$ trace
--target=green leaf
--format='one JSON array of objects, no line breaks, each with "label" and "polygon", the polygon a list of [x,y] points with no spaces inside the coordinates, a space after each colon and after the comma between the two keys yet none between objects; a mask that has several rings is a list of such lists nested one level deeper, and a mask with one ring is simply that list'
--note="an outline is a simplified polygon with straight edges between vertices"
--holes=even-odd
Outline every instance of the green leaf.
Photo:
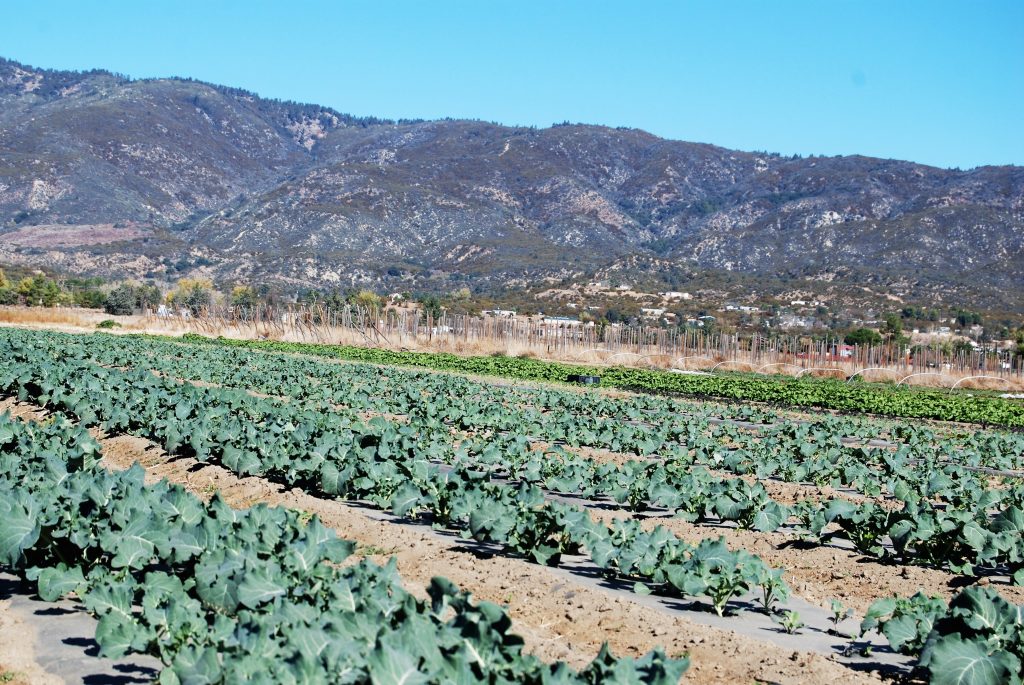
[{"label": "green leaf", "polygon": [[115,613],[125,617],[130,617],[133,597],[133,590],[130,584],[122,582],[111,582],[99,585],[87,592],[83,598],[83,603],[90,612],[99,615],[104,615],[108,613]]},{"label": "green leaf", "polygon": [[755,515],[753,523],[753,528],[758,531],[767,532],[771,532],[776,530],[789,518],[790,512],[789,508],[774,501],[768,501]]},{"label": "green leaf", "polygon": [[421,490],[412,483],[406,483],[396,491],[391,500],[391,510],[393,514],[404,517],[416,507],[422,496]]},{"label": "green leaf", "polygon": [[85,585],[85,578],[81,568],[77,566],[68,568],[65,564],[60,564],[56,567],[46,568],[41,571],[38,578],[38,594],[45,601],[52,602],[72,592],[80,592]]},{"label": "green leaf", "polygon": [[133,638],[138,626],[134,620],[119,613],[109,613],[101,617],[96,627],[95,639],[100,646],[103,657],[118,659],[132,650]]},{"label": "green leaf", "polygon": [[285,587],[276,582],[262,572],[248,572],[238,586],[238,599],[241,604],[249,608],[255,608],[261,604],[271,601],[276,597],[287,594]]},{"label": "green leaf", "polygon": [[8,511],[0,511],[0,563],[10,566],[17,566],[25,550],[32,546],[38,539],[41,531],[39,522],[34,514],[30,512],[17,502],[13,502]]},{"label": "green leaf", "polygon": [[408,654],[399,652],[387,645],[380,645],[368,656],[368,668],[372,685],[418,685],[429,682],[429,678],[417,669],[417,665]]},{"label": "green leaf", "polygon": [[212,648],[201,648],[188,646],[179,651],[173,660],[170,667],[183,685],[212,685],[221,682],[221,668],[217,656],[217,652]]},{"label": "green leaf", "polygon": [[1011,681],[1011,675],[1016,674],[1020,668],[1019,659],[1009,652],[998,650],[990,654],[983,642],[962,639],[958,633],[939,638],[932,649],[929,665],[932,685],[1003,685]]}]

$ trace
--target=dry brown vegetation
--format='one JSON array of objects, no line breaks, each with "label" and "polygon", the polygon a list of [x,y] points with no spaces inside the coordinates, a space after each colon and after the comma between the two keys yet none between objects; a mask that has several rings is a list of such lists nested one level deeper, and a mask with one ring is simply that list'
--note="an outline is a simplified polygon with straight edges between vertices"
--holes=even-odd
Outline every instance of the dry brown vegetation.
[{"label": "dry brown vegetation", "polygon": [[[597,366],[630,366],[639,368],[674,369],[691,372],[738,371],[792,376],[805,375],[842,378],[861,370],[856,365],[841,362],[818,370],[805,370],[792,364],[757,365],[740,357],[727,357],[715,354],[674,359],[669,355],[595,350],[550,349],[542,343],[512,342],[488,339],[462,339],[452,336],[387,337],[375,333],[340,327],[319,327],[308,329],[274,327],[264,324],[234,323],[218,320],[186,319],[175,317],[161,318],[146,315],[112,316],[100,310],[66,307],[47,308],[0,306],[0,325],[11,325],[28,328],[61,330],[67,332],[92,332],[103,320],[114,320],[119,326],[106,332],[147,333],[169,335],[191,333],[240,339],[258,339],[291,342],[379,347],[405,351],[444,352],[467,356],[499,355],[540,359]],[[1024,392],[1024,377],[978,378],[983,372],[950,370],[942,372],[931,372],[908,379],[904,384],[934,388],[947,388],[963,378],[956,388],[1012,392]],[[867,370],[861,375],[868,381],[893,383],[912,372],[900,368]]]}]

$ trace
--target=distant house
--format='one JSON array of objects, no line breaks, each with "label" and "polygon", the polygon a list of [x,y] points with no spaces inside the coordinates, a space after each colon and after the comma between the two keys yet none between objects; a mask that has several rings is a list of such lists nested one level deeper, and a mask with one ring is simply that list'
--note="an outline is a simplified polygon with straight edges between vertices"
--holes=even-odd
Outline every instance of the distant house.
[{"label": "distant house", "polygon": [[666,310],[663,308],[641,308],[641,312],[644,317],[652,318],[656,318],[660,317],[665,314]]},{"label": "distant house", "polygon": [[582,322],[575,318],[560,316],[545,316],[542,320],[543,325],[564,326],[578,326],[582,325]]},{"label": "distant house", "polygon": [[512,318],[516,316],[516,310],[509,310],[495,309],[493,310],[485,310],[482,312],[483,314],[500,318]]},{"label": "distant house", "polygon": [[779,317],[778,322],[779,327],[784,329],[793,328],[805,328],[809,327],[809,322],[807,318],[794,315],[795,314],[784,314]]},{"label": "distant house", "polygon": [[658,294],[664,299],[669,300],[688,300],[692,299],[692,295],[688,292],[674,291],[665,291]]}]

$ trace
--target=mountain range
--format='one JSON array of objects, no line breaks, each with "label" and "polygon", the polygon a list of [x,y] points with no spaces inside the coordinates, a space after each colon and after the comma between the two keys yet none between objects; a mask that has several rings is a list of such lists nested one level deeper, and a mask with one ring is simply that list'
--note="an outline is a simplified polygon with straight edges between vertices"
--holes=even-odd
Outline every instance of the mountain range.
[{"label": "mountain range", "polygon": [[814,290],[839,298],[862,290],[892,301],[934,302],[1020,312],[1024,304],[1024,166],[981,167],[965,171],[862,156],[790,157],[659,138],[641,130],[565,124],[539,129],[463,120],[387,120],[347,115],[327,107],[266,99],[239,89],[178,78],[136,80],[106,71],[47,71],[0,58],[0,262],[95,275],[171,280],[182,275],[206,274],[222,282],[262,282],[289,288],[371,286],[405,289],[467,285],[475,289],[529,287],[609,277],[698,289],[708,281],[733,298]]}]

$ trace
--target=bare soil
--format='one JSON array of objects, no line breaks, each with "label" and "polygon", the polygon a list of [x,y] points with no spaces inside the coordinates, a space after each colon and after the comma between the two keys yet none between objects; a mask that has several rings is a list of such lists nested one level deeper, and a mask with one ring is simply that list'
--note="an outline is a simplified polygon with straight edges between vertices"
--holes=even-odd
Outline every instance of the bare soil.
[{"label": "bare soil", "polygon": [[63,681],[58,677],[48,674],[35,660],[36,629],[21,614],[11,609],[9,601],[3,599],[0,603],[0,683],[7,685],[60,685]]}]

